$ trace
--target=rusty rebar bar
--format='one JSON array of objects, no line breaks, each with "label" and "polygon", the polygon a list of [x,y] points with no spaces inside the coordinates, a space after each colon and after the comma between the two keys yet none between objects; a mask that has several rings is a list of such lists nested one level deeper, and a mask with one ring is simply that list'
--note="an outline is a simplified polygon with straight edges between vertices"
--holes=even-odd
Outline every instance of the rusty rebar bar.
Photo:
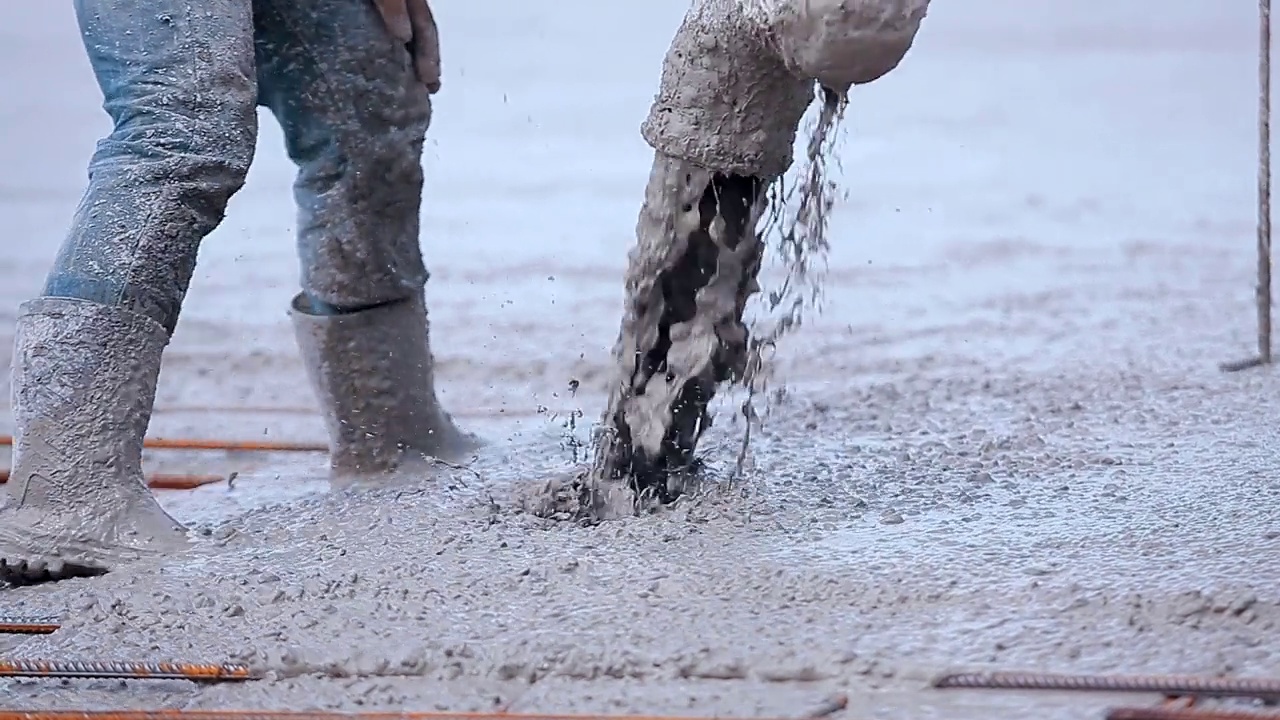
[{"label": "rusty rebar bar", "polygon": [[[153,489],[178,490],[189,490],[208,485],[227,481],[227,476],[223,475],[203,474],[178,474],[154,473],[146,476],[147,485]],[[0,484],[8,483],[11,471],[7,469],[0,469]]]},{"label": "rusty rebar bar", "polygon": [[[191,439],[147,438],[144,442],[144,447],[151,449],[190,450],[215,450],[245,452],[328,452],[328,443],[276,441],[248,441]],[[0,436],[0,446],[13,444],[13,436]]]},{"label": "rusty rebar bar", "polygon": [[951,674],[936,679],[933,684],[935,688],[968,688],[991,689],[1098,691],[1117,692],[1149,692],[1175,696],[1226,697],[1242,697],[1262,699],[1280,699],[1280,680],[1255,678],[1231,678],[1163,675],[1105,676],[1004,672]]},{"label": "rusty rebar bar", "polygon": [[1233,709],[1182,708],[1162,706],[1153,707],[1122,707],[1109,710],[1105,720],[1280,720],[1280,713]]},{"label": "rusty rebar bar", "polygon": [[74,661],[26,659],[0,660],[0,677],[79,678],[142,679],[162,679],[185,680],[196,682],[234,682],[255,679],[254,675],[246,665],[230,663],[221,664],[166,662]]},{"label": "rusty rebar bar", "polygon": [[36,617],[0,616],[0,634],[18,634],[37,635],[50,634],[57,631],[60,627],[60,620],[55,617]]},{"label": "rusty rebar bar", "polygon": [[[696,717],[657,715],[533,715],[516,712],[346,712],[246,710],[115,710],[101,711],[79,710],[4,710],[0,707],[0,720],[713,720],[711,717]],[[714,720],[736,720],[731,717],[717,717]]]}]

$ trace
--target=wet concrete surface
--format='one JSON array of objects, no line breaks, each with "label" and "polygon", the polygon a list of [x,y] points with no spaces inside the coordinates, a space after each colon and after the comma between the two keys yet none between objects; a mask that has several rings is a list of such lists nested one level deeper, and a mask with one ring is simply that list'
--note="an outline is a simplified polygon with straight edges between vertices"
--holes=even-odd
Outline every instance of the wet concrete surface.
[{"label": "wet concrete surface", "polygon": [[[988,0],[938,4],[901,69],[854,95],[842,162],[849,197],[837,211],[824,312],[778,351],[782,392],[753,443],[746,476],[660,514],[585,528],[519,513],[520,493],[575,461],[564,418],[575,408],[597,418],[621,301],[621,277],[651,156],[637,133],[683,4],[674,0],[589,12],[576,1],[509,9],[496,21],[484,5],[440,5],[446,77],[429,143],[423,243],[433,275],[428,291],[443,399],[460,420],[492,441],[470,470],[443,468],[420,486],[329,495],[320,456],[154,455],[153,469],[241,472],[236,484],[162,495],[167,508],[209,534],[187,557],[94,579],[0,593],[0,613],[63,615],[65,630],[47,638],[0,641],[10,653],[28,657],[250,661],[270,678],[250,685],[198,687],[177,683],[7,681],[2,704],[23,708],[198,707],[477,709],[797,715],[838,689],[850,692],[850,717],[1093,717],[1120,697],[926,690],[932,674],[954,668],[1277,675],[1280,624],[1279,397],[1273,371],[1221,375],[1216,364],[1253,352],[1254,19],[1251,7],[1177,0],[1152,16],[1147,2]],[[296,284],[289,165],[267,117],[250,181],[204,249],[185,314],[165,362],[153,435],[316,440],[323,436],[284,314]],[[15,306],[36,292],[81,189],[87,155],[106,124],[66,6],[17,2],[0,8],[0,235],[0,343],[9,344]],[[715,478],[729,475],[740,438],[729,399],[705,445]]]}]

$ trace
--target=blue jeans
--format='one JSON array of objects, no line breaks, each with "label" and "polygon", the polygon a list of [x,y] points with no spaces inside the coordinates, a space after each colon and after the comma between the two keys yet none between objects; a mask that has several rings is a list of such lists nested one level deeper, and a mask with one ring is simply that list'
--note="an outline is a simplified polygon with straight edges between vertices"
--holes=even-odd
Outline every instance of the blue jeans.
[{"label": "blue jeans", "polygon": [[75,0],[81,34],[115,129],[97,147],[89,166],[89,184],[44,288],[44,295],[85,299],[145,314],[173,331],[194,270],[199,244],[222,220],[228,200],[243,184],[256,147],[256,105],[268,106],[283,127],[288,153],[299,168],[294,190],[299,215],[297,235],[304,293],[315,310],[337,312],[391,303],[420,293],[427,279],[419,245],[419,216],[423,179],[420,157],[431,114],[430,96],[414,76],[409,52],[389,34],[370,0]]}]

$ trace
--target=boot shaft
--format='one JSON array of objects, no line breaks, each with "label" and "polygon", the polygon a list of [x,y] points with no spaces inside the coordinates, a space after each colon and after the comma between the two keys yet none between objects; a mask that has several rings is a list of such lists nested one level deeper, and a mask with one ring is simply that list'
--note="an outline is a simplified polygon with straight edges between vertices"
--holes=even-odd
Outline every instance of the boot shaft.
[{"label": "boot shaft", "polygon": [[398,468],[408,455],[454,458],[474,448],[470,438],[458,431],[437,400],[426,308],[421,297],[338,315],[313,314],[305,297],[299,294],[292,303],[290,314],[306,371],[322,410],[330,439],[331,467],[336,479],[388,473]]},{"label": "boot shaft", "polygon": [[101,488],[124,485],[147,492],[141,474],[143,443],[152,412],[163,350],[170,339],[164,328],[153,320],[126,310],[79,299],[44,297],[26,303],[20,308],[15,335],[11,390],[15,426],[10,495],[28,503],[49,503],[59,506],[89,502]]}]

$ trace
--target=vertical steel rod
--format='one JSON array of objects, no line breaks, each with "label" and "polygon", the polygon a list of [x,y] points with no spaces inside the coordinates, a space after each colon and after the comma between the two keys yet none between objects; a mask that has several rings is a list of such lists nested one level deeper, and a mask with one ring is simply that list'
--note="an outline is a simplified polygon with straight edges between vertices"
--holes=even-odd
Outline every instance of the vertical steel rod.
[{"label": "vertical steel rod", "polygon": [[1258,120],[1258,214],[1257,223],[1258,281],[1257,292],[1258,334],[1258,352],[1262,363],[1270,363],[1272,359],[1271,220],[1271,163],[1270,159],[1271,133],[1270,123],[1271,111],[1271,41],[1270,0],[1259,0],[1259,97]]}]

